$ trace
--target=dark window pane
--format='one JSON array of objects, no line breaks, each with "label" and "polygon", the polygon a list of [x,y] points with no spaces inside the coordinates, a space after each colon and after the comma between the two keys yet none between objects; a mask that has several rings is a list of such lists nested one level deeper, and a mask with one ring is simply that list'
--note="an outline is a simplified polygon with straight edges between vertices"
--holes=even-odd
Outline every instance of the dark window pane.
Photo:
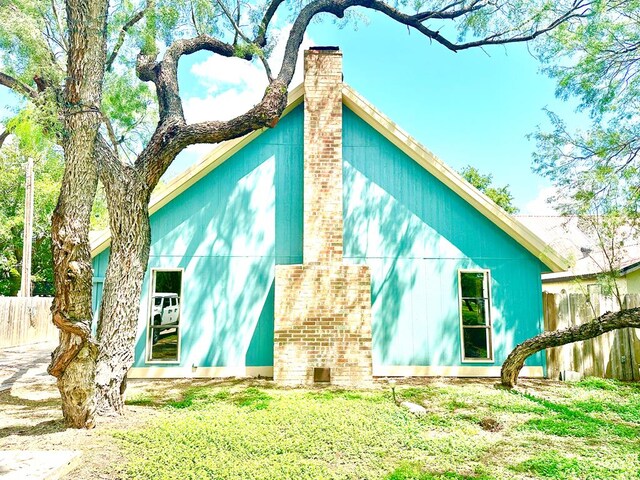
[{"label": "dark window pane", "polygon": [[486,298],[487,296],[484,290],[484,272],[462,272],[460,276],[462,297],[471,297]]},{"label": "dark window pane", "polygon": [[174,293],[179,296],[181,293],[181,279],[182,271],[155,271],[155,292],[170,293]]},{"label": "dark window pane", "polygon": [[486,301],[483,299],[463,299],[461,304],[462,320],[464,326],[475,325],[487,325],[486,316]]},{"label": "dark window pane", "polygon": [[484,328],[463,328],[464,346],[464,354],[465,358],[482,359],[488,359],[488,340],[487,336],[488,330]]},{"label": "dark window pane", "polygon": [[171,361],[178,361],[178,340],[179,330],[174,327],[165,328],[161,327],[159,328],[151,328],[151,353],[150,360]]}]

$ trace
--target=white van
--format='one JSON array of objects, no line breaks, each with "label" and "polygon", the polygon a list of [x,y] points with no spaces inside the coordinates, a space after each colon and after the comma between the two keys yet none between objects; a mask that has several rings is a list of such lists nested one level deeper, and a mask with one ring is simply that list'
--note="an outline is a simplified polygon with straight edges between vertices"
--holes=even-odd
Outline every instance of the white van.
[{"label": "white van", "polygon": [[[179,319],[179,311],[180,307],[179,302],[179,296],[175,293],[155,293],[152,298],[152,326],[165,326],[178,325]],[[156,343],[160,335],[160,329],[154,327],[153,332],[153,343]]]}]

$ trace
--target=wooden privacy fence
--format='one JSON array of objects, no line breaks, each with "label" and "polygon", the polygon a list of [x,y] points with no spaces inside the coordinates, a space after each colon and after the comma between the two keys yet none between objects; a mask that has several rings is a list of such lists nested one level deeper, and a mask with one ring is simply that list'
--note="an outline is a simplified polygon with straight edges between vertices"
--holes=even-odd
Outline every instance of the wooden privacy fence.
[{"label": "wooden privacy fence", "polygon": [[[562,371],[574,371],[583,375],[624,380],[640,380],[640,329],[627,328],[609,332],[593,339],[553,348],[547,350],[548,378],[558,379]],[[558,330],[587,322],[608,311],[620,311],[617,299],[600,295],[568,294],[555,294],[543,292],[543,301],[545,330]],[[623,308],[632,308],[640,306],[640,294],[629,294],[624,296]]]},{"label": "wooden privacy fence", "polygon": [[58,336],[58,330],[52,323],[50,310],[53,298],[47,297],[0,297],[0,348],[22,345],[39,342],[56,340]]}]

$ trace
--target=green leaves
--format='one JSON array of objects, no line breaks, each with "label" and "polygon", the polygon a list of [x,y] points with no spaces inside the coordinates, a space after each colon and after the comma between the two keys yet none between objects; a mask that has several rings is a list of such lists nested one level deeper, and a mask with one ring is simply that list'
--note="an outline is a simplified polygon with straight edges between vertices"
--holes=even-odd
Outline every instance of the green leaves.
[{"label": "green leaves", "polygon": [[64,18],[64,5],[58,0],[43,2],[35,0],[13,0],[6,6],[0,7],[0,63],[4,72],[30,84],[35,76],[52,81],[60,81],[63,77],[64,63],[60,61],[64,50],[64,32],[60,29]]},{"label": "green leaves", "polygon": [[460,173],[464,179],[486,195],[505,211],[510,214],[518,213],[518,209],[513,204],[513,196],[509,190],[509,186],[497,187],[492,186],[493,178],[491,174],[485,175],[481,174],[475,167],[469,165],[464,167]]},{"label": "green leaves", "polygon": [[[23,153],[21,146],[21,139],[16,139],[9,145],[4,145],[0,152],[0,164],[3,174],[0,178],[0,196],[4,199],[0,204],[0,295],[16,295],[16,279],[19,288],[22,256],[22,247],[25,183],[25,165],[27,158]],[[34,156],[34,213],[32,273],[38,294],[51,294],[53,279],[50,236],[50,218],[56,204],[62,176],[63,166],[61,151],[53,148],[40,151],[40,156]]]},{"label": "green leaves", "polygon": [[105,79],[102,108],[103,112],[111,121],[117,139],[132,151],[137,151],[141,150],[140,142],[144,141],[150,126],[155,120],[155,106],[151,92],[148,86],[132,76],[130,72],[126,74],[108,74]]},{"label": "green leaves", "polygon": [[599,120],[606,114],[618,115],[618,111],[637,106],[640,83],[638,55],[640,51],[640,27],[637,17],[640,7],[640,3],[636,0],[617,2],[603,0],[594,2],[593,12],[585,23],[568,23],[555,30],[539,50],[546,72],[558,81],[557,95],[563,98],[574,96],[581,100],[581,108],[590,112],[593,117]]}]

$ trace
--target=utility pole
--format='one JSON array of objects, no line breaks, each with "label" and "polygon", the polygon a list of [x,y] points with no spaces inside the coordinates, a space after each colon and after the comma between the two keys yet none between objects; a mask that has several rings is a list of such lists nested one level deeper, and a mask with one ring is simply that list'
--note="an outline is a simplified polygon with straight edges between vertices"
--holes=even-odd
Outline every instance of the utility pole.
[{"label": "utility pole", "polygon": [[19,296],[23,297],[27,297],[31,296],[31,272],[32,250],[33,217],[34,197],[34,163],[32,158],[29,157],[26,168],[25,197],[23,240],[22,271],[21,283],[21,287]]}]

